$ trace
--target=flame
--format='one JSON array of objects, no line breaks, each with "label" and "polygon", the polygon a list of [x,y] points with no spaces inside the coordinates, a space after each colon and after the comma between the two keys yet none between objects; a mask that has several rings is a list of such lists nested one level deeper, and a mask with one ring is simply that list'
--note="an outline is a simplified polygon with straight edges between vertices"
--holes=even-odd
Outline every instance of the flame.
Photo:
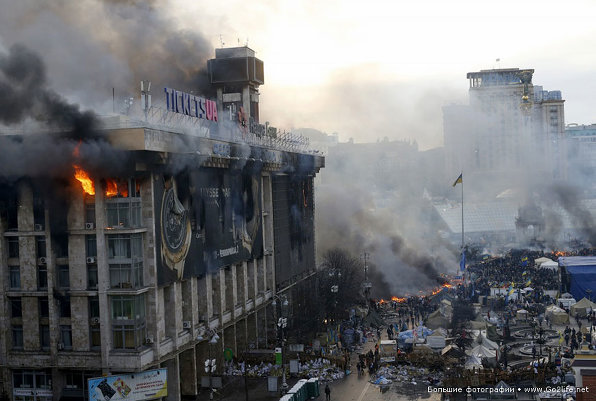
[{"label": "flame", "polygon": [[566,252],[558,251],[557,251],[553,253],[555,254],[553,255],[558,256],[566,256]]},{"label": "flame", "polygon": [[406,298],[405,297],[401,297],[393,296],[391,299],[391,300],[399,303],[403,303],[406,302]]},{"label": "flame", "polygon": [[388,302],[383,299],[380,299],[379,303],[382,304],[386,303]]},{"label": "flame", "polygon": [[93,180],[89,177],[88,173],[79,166],[73,165],[75,172],[75,178],[80,182],[84,192],[90,195],[95,195],[95,190]]},{"label": "flame", "polygon": [[453,286],[453,285],[448,283],[445,283],[441,286],[444,288],[452,288]]}]

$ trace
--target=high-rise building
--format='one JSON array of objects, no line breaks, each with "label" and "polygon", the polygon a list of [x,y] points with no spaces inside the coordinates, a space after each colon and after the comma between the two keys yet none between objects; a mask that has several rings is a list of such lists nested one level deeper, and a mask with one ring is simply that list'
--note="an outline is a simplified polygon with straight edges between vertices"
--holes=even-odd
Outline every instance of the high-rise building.
[{"label": "high-rise building", "polygon": [[469,105],[444,106],[444,140],[446,159],[446,168],[455,178],[462,170],[468,183],[481,183],[490,181],[493,188],[501,190],[512,184],[512,179],[517,182],[521,175],[531,179],[537,177],[550,180],[564,179],[566,175],[564,132],[564,102],[559,91],[543,91],[542,87],[533,85],[532,80],[534,70],[513,68],[486,70],[468,73],[469,85]]},{"label": "high-rise building", "polygon": [[[2,390],[14,401],[87,400],[87,379],[108,374],[134,373],[167,367],[167,400],[196,395],[206,374],[203,365],[206,359],[217,358],[216,376],[222,369],[224,351],[237,356],[251,348],[269,348],[277,342],[274,300],[283,294],[284,306],[292,307],[293,290],[315,273],[313,176],[324,166],[324,158],[309,149],[306,139],[258,124],[258,84],[263,82],[263,65],[249,48],[223,50],[227,61],[211,60],[212,84],[221,89],[215,101],[170,88],[161,89],[164,107],[160,108],[155,96],[150,108],[148,85],[143,88],[145,112],[137,119],[116,116],[104,121],[104,127],[82,143],[69,154],[61,154],[59,174],[33,168],[0,177],[0,272],[3,276],[0,300],[0,373]],[[17,148],[37,139],[44,141],[53,132],[15,132],[0,136],[0,149]],[[56,135],[47,145],[68,149],[67,136]],[[87,145],[102,151],[84,155]],[[236,76],[229,72],[231,57],[236,68]],[[118,166],[112,164],[116,154],[121,162]]]}]

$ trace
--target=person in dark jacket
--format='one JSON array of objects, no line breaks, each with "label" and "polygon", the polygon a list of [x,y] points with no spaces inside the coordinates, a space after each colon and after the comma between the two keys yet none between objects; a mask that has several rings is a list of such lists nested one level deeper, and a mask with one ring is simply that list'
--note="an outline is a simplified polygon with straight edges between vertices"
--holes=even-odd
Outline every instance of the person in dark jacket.
[{"label": "person in dark jacket", "polygon": [[325,387],[326,400],[329,401],[330,399],[330,395],[331,391],[329,386],[327,383]]}]

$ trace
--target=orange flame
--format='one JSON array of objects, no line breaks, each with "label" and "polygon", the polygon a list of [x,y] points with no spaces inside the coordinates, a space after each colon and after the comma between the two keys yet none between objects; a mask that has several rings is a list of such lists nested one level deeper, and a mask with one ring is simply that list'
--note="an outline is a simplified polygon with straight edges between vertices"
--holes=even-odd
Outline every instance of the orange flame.
[{"label": "orange flame", "polygon": [[451,288],[454,286],[448,283],[444,283],[442,286],[442,287],[447,288]]},{"label": "orange flame", "polygon": [[566,256],[566,253],[561,251],[558,251],[554,252],[555,256]]},{"label": "orange flame", "polygon": [[400,303],[406,302],[406,298],[404,297],[400,297],[394,296],[390,298],[392,299],[390,300]]},{"label": "orange flame", "polygon": [[75,178],[80,182],[84,192],[90,195],[95,195],[95,190],[93,180],[89,177],[88,173],[79,166],[73,165],[75,172]]}]

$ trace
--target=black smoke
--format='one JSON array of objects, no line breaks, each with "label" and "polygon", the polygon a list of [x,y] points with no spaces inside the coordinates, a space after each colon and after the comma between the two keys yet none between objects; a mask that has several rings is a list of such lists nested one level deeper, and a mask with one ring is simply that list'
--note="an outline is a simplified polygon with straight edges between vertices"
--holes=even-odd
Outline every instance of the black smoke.
[{"label": "black smoke", "polygon": [[[0,180],[14,180],[23,176],[72,176],[72,164],[76,163],[97,174],[115,172],[125,164],[123,154],[113,149],[99,134],[97,118],[93,112],[81,111],[78,105],[71,104],[49,87],[44,63],[39,55],[21,44],[15,44],[5,53],[0,52],[0,121],[8,135],[0,136],[1,149],[0,158]],[[78,156],[74,150],[78,148]]]},{"label": "black smoke", "polygon": [[[41,54],[48,68],[47,73],[53,88],[75,102],[104,112],[119,111],[120,107],[119,99],[138,96],[141,80],[151,80],[154,102],[161,99],[166,86],[211,97],[206,70],[206,60],[214,55],[212,46],[200,32],[181,28],[177,20],[167,15],[173,5],[158,0],[146,1],[84,0],[76,1],[42,2],[32,0],[12,1],[0,0],[0,42],[7,46],[17,43],[22,43]],[[116,104],[112,104],[112,88],[116,89]]]}]

